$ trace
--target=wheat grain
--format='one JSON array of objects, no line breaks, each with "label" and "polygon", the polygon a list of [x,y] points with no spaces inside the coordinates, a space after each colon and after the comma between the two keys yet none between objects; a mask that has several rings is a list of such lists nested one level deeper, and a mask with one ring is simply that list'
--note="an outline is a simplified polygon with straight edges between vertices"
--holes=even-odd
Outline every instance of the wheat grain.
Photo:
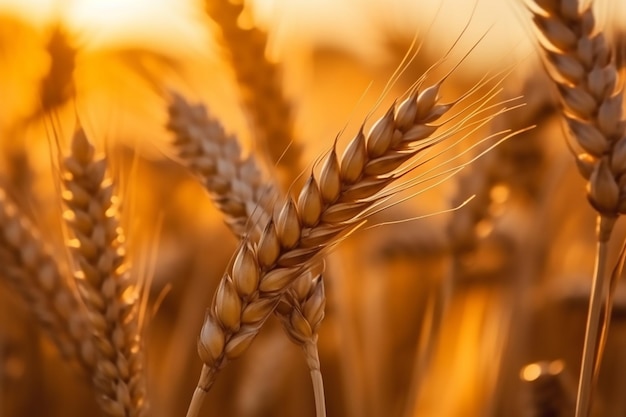
[{"label": "wheat grain", "polygon": [[266,58],[265,53],[268,35],[257,27],[246,29],[239,26],[238,21],[244,7],[243,2],[237,4],[229,1],[215,0],[205,0],[205,8],[208,14],[220,28],[225,52],[230,60],[237,79],[245,107],[252,119],[252,131],[257,137],[261,149],[267,151],[270,164],[282,169],[283,183],[288,184],[299,175],[302,155],[302,146],[295,141],[294,133],[293,108],[286,98],[281,83],[280,67]]},{"label": "wheat grain", "polygon": [[83,130],[79,127],[73,136],[70,156],[64,160],[64,183],[66,191],[62,196],[68,209],[64,214],[74,238],[70,243],[74,258],[79,268],[76,277],[81,298],[89,313],[96,350],[96,361],[92,376],[99,403],[103,411],[109,416],[146,416],[147,408],[143,367],[143,354],[138,322],[138,306],[136,289],[131,281],[123,246],[124,241],[114,200],[114,187],[112,182],[106,179],[107,159],[96,157],[94,148],[89,142]]}]

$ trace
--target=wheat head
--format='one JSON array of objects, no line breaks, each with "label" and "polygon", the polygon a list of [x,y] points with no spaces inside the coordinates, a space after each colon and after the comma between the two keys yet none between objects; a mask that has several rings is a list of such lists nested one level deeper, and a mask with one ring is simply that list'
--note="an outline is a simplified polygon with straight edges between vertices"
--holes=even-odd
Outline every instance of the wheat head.
[{"label": "wheat head", "polygon": [[268,152],[269,163],[283,170],[281,177],[288,183],[299,174],[302,156],[302,146],[294,141],[293,107],[285,96],[281,82],[280,66],[266,58],[267,34],[257,27],[246,29],[237,24],[244,7],[243,2],[237,4],[229,1],[215,0],[205,0],[205,10],[220,28],[224,51],[230,60],[238,82],[244,105],[252,120],[252,129],[260,144],[259,148]]},{"label": "wheat head", "polygon": [[142,416],[147,414],[146,393],[142,344],[138,321],[137,289],[131,279],[124,250],[124,240],[115,203],[114,183],[107,179],[107,160],[96,156],[94,148],[80,127],[73,136],[70,155],[63,161],[65,191],[62,196],[68,209],[64,214],[73,238],[70,242],[73,257],[78,267],[76,280],[81,298],[87,310],[92,328],[92,335],[96,349],[92,377],[100,406],[108,416]]},{"label": "wheat head", "polygon": [[613,59],[611,50],[603,33],[597,29],[594,15],[590,3],[583,8],[578,0],[537,0],[533,17],[550,75],[557,86],[563,107],[563,114],[579,150],[574,150],[580,172],[588,183],[587,195],[591,204],[605,221],[598,235],[602,241],[608,240],[616,218],[626,211],[626,176],[622,175],[626,170],[626,123],[623,110],[624,83],[620,81],[618,71]]},{"label": "wheat head", "polygon": [[391,107],[384,116],[377,121],[367,135],[361,130],[349,144],[339,163],[335,147],[326,155],[319,180],[312,174],[301,190],[297,202],[289,197],[274,218],[267,223],[258,242],[245,239],[236,252],[233,263],[222,279],[202,329],[198,345],[199,354],[205,365],[196,392],[198,396],[209,390],[217,373],[228,361],[241,355],[251,343],[265,321],[276,307],[282,296],[298,276],[317,262],[318,255],[341,239],[347,233],[358,227],[374,204],[382,198],[382,190],[399,177],[398,168],[406,161],[444,139],[434,134],[439,126],[432,123],[448,112],[452,105],[439,103],[439,83],[418,93],[413,91],[407,99]]},{"label": "wheat head", "polygon": [[88,334],[85,318],[75,293],[64,278],[53,256],[34,226],[11,200],[4,190],[0,189],[0,277],[7,279],[13,288],[18,291],[30,306],[46,334],[53,340],[65,358],[79,360],[87,368],[91,366],[88,356],[89,349],[83,349],[83,341]]},{"label": "wheat head", "polygon": [[[265,186],[253,155],[243,159],[236,138],[226,134],[220,123],[209,116],[203,105],[191,105],[179,94],[172,94],[170,101],[168,128],[175,135],[174,149],[178,159],[196,174],[221,211],[234,234],[240,238],[252,233],[257,239],[262,231],[254,227],[268,222],[271,217],[271,199],[276,199],[279,192],[271,182]],[[326,300],[321,275],[315,276],[307,273],[300,276],[282,300],[281,308],[275,311],[290,339],[303,348],[316,390],[322,390],[320,366],[317,350],[317,330],[323,318]]]}]

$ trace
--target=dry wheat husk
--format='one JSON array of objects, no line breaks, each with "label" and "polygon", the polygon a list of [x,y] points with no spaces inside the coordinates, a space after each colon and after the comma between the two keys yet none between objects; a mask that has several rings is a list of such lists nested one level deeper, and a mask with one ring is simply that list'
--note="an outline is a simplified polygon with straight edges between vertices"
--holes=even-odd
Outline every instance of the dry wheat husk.
[{"label": "dry wheat husk", "polygon": [[267,34],[257,27],[243,28],[237,23],[244,8],[243,2],[234,3],[230,1],[214,0],[207,0],[204,2],[207,13],[219,27],[225,53],[229,58],[238,82],[244,105],[252,120],[252,131],[259,142],[259,149],[265,150],[268,154],[270,165],[275,165],[283,171],[281,177],[285,186],[299,175],[302,156],[302,145],[295,142],[293,110],[293,106],[286,97],[281,83],[282,79],[279,65],[266,58]]},{"label": "dry wheat husk", "polygon": [[69,243],[77,267],[76,282],[82,301],[88,311],[95,350],[95,361],[92,378],[97,394],[97,399],[104,413],[111,416],[144,416],[147,412],[146,393],[142,344],[138,321],[138,291],[131,279],[125,254],[124,242],[115,195],[114,185],[107,177],[107,160],[96,156],[94,148],[88,140],[82,128],[78,128],[73,137],[70,154],[63,162],[63,181],[65,188],[63,199],[68,209],[64,214],[73,238]]}]

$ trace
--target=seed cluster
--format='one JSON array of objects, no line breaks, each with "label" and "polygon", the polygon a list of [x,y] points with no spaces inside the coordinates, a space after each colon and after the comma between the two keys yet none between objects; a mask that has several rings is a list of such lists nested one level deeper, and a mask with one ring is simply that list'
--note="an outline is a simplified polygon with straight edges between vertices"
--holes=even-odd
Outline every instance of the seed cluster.
[{"label": "seed cluster", "polygon": [[106,158],[96,158],[94,148],[89,142],[83,130],[78,128],[73,138],[70,156],[64,160],[65,174],[63,180],[66,190],[62,197],[69,210],[64,213],[74,239],[70,244],[78,268],[76,279],[81,298],[88,312],[96,350],[95,355],[96,361],[92,377],[98,393],[98,399],[104,412],[111,416],[141,416],[146,414],[145,387],[141,341],[138,325],[138,306],[135,288],[130,278],[123,245],[124,241],[114,201],[114,184],[106,178],[107,162]]},{"label": "seed cluster", "polygon": [[85,324],[82,313],[75,295],[63,279],[56,262],[34,227],[11,201],[4,191],[0,189],[0,258],[0,276],[6,277],[13,286],[29,303],[40,323],[65,357],[73,359],[81,359],[81,345],[86,333]]},{"label": "seed cluster", "polygon": [[[591,4],[581,11],[579,1],[565,0],[541,0],[536,2],[540,9],[534,12],[534,23],[542,38],[541,44],[545,53],[546,63],[557,86],[564,109],[564,118],[580,150],[575,150],[579,171],[588,182],[588,199],[599,214],[607,218],[614,218],[626,211],[626,127],[623,110],[623,84],[620,80],[610,49],[603,33],[596,31]],[[601,233],[604,240],[609,238],[605,235],[611,231],[606,230]]]},{"label": "seed cluster", "polygon": [[232,265],[223,277],[202,329],[198,345],[199,354],[209,371],[200,381],[199,389],[206,391],[212,385],[216,374],[227,362],[240,356],[250,344],[267,318],[277,306],[283,295],[303,272],[315,265],[318,255],[360,224],[373,204],[380,199],[385,187],[403,175],[399,169],[404,162],[442,139],[433,135],[439,126],[432,124],[451,108],[452,104],[437,104],[440,84],[436,84],[418,93],[414,92],[398,105],[394,105],[373,126],[367,136],[361,130],[350,143],[339,162],[335,147],[326,156],[318,181],[312,173],[296,200],[289,198],[283,203],[277,215],[267,223],[258,241],[244,240],[239,247]]}]

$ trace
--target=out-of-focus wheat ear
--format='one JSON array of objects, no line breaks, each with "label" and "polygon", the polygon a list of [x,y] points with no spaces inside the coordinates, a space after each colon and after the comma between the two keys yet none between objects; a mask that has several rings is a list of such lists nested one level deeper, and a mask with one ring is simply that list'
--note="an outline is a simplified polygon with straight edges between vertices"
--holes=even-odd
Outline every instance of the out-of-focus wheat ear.
[{"label": "out-of-focus wheat ear", "polygon": [[77,50],[71,44],[68,34],[61,24],[57,24],[52,29],[45,50],[49,58],[49,66],[39,84],[39,102],[35,109],[24,120],[20,120],[12,129],[8,136],[15,136],[10,140],[2,144],[2,150],[6,165],[8,180],[7,184],[12,195],[19,201],[36,198],[31,192],[35,174],[30,158],[28,147],[32,145],[23,139],[23,130],[29,123],[41,120],[41,117],[57,110],[71,98],[74,93],[73,77]]},{"label": "out-of-focus wheat ear", "polygon": [[206,12],[220,29],[224,52],[229,58],[237,79],[245,108],[250,116],[252,123],[251,129],[258,141],[258,149],[267,151],[270,165],[279,167],[282,184],[286,187],[301,173],[302,144],[295,141],[293,107],[285,95],[282,85],[281,69],[279,65],[266,58],[267,34],[257,27],[243,28],[238,23],[244,7],[244,2],[235,2],[220,0],[204,0]]},{"label": "out-of-focus wheat ear", "polygon": [[236,236],[240,237],[253,232],[258,238],[262,230],[258,228],[267,223],[271,216],[271,208],[278,197],[279,191],[272,183],[265,181],[253,155],[244,157],[236,137],[226,134],[219,121],[211,117],[206,108],[200,104],[191,104],[182,96],[176,93],[171,93],[168,108],[168,117],[167,129],[175,135],[172,147],[177,159],[193,173],[197,176],[211,196],[213,201],[225,216],[226,222]]},{"label": "out-of-focus wheat ear", "polygon": [[32,309],[40,325],[66,358],[78,360],[88,370],[93,365],[86,350],[82,349],[83,341],[89,334],[86,325],[86,318],[79,304],[77,296],[62,275],[56,262],[38,232],[28,219],[10,199],[4,190],[0,189],[0,278],[6,279],[13,288],[18,291]]},{"label": "out-of-focus wheat ear", "polygon": [[138,321],[138,290],[129,273],[129,263],[125,256],[124,237],[120,224],[117,199],[113,182],[107,177],[108,169],[107,159],[98,155],[80,126],[73,135],[70,154],[63,162],[63,180],[64,188],[63,199],[67,209],[64,215],[73,238],[69,243],[76,266],[76,282],[83,302],[88,311],[92,327],[92,336],[96,349],[95,353],[96,361],[91,377],[97,392],[97,398],[104,413],[111,416],[144,416],[147,412],[146,392],[142,341]]},{"label": "out-of-focus wheat ear", "polygon": [[526,405],[526,415],[530,417],[564,417],[571,416],[574,410],[575,402],[575,392],[572,381],[564,367],[563,361],[559,360],[549,362],[545,361],[533,363],[524,366],[520,373],[520,378],[526,384],[525,391],[529,393]]},{"label": "out-of-focus wheat ear", "polygon": [[[236,137],[226,134],[219,122],[209,116],[204,106],[190,104],[180,95],[173,93],[170,100],[168,129],[176,136],[173,146],[179,160],[198,176],[218,207],[222,211],[231,230],[240,238],[246,233],[255,232],[256,236],[260,236],[259,225],[266,224],[272,215],[271,199],[276,199],[280,191],[269,181],[264,181],[253,154],[243,159]],[[322,202],[321,197],[314,183],[309,180],[307,187],[299,201],[303,214],[303,223],[311,226],[320,215]],[[290,316],[297,315],[306,300],[301,299],[309,293],[299,291],[300,298],[292,296],[283,298],[282,309],[277,313],[285,325],[285,329],[292,340],[300,346],[304,342],[294,339],[294,327],[288,325]],[[299,281],[311,281],[313,277],[306,273]],[[254,288],[242,288],[244,294],[253,292]],[[321,282],[319,286],[323,289]]]},{"label": "out-of-focus wheat ear", "polygon": [[72,44],[67,31],[60,23],[53,27],[50,37],[46,46],[46,50],[50,58],[50,64],[46,73],[40,84],[41,111],[47,113],[56,110],[67,102],[74,95],[74,85],[73,78],[76,62],[77,48]]},{"label": "out-of-focus wheat ear", "polygon": [[594,361],[597,355],[598,333],[602,300],[606,298],[608,288],[606,275],[607,245],[617,218],[626,211],[626,149],[626,122],[623,107],[624,81],[620,79],[611,49],[602,31],[596,27],[595,17],[590,2],[580,2],[576,0],[536,0],[531,6],[540,44],[543,49],[547,70],[557,87],[563,107],[563,114],[576,146],[574,150],[580,172],[587,182],[587,197],[593,207],[598,212],[596,257],[585,337],[575,417],[587,417],[591,411]]},{"label": "out-of-focus wheat ear", "polygon": [[308,271],[297,278],[283,297],[283,301],[279,304],[275,311],[290,339],[304,350],[310,372],[314,390],[317,417],[326,417],[326,412],[324,391],[317,344],[318,334],[318,329],[324,317],[326,300],[322,275],[313,276],[312,271]]}]

